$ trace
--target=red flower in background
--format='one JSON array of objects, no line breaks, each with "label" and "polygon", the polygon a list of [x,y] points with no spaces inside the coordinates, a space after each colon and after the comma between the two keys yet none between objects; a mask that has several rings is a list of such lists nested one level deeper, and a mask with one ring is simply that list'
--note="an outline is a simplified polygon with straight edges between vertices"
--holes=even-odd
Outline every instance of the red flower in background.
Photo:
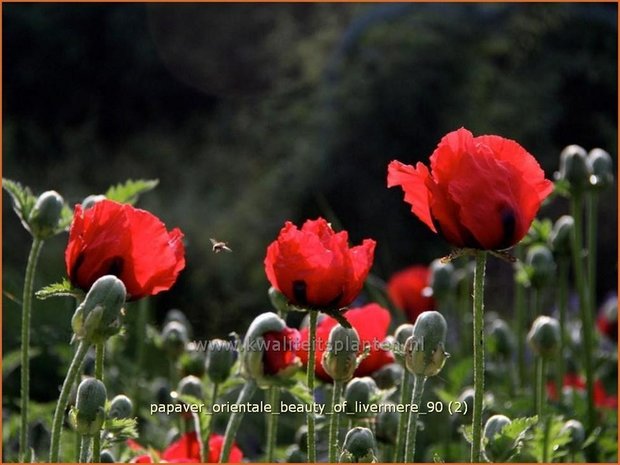
[{"label": "red flower in background", "polygon": [[300,230],[290,222],[286,222],[277,239],[269,245],[264,263],[267,277],[272,286],[285,295],[291,303],[302,306],[325,308],[339,308],[349,305],[359,294],[373,262],[375,241],[366,238],[360,246],[348,248],[348,233],[344,231],[335,233],[325,219],[307,220]]},{"label": "red flower in background", "polygon": [[300,333],[295,329],[286,327],[283,331],[279,332],[274,331],[265,333],[262,338],[265,340],[265,351],[263,356],[264,370],[266,375],[275,375],[282,370],[287,368],[294,363],[297,357],[295,352],[299,349],[300,341]]},{"label": "red flower in background", "polygon": [[[172,463],[195,463],[200,462],[200,449],[197,437],[196,432],[188,432],[175,441],[160,454],[160,460]],[[207,463],[217,463],[224,443],[224,439],[223,435],[213,434],[209,437]],[[240,463],[243,459],[243,455],[240,449],[233,443],[230,454],[229,463]],[[133,458],[132,463],[153,463],[152,457],[148,454],[144,454]],[[143,452],[144,448],[134,441],[128,441],[129,448]]]},{"label": "red flower in background", "polygon": [[[618,400],[616,395],[608,395],[602,382],[600,379],[594,381],[593,391],[594,403],[596,407],[616,409],[618,405]],[[575,373],[568,373],[564,375],[563,388],[570,388],[580,392],[585,392],[586,388],[586,384],[585,379]],[[556,401],[558,400],[558,395],[555,382],[549,381],[547,384],[547,394],[550,399]]]},{"label": "red flower in background", "polygon": [[149,212],[109,200],[103,200],[84,211],[81,205],[76,205],[65,255],[66,269],[72,285],[87,291],[98,278],[108,274],[116,276],[124,282],[130,300],[134,300],[168,290],[175,282],[180,271],[185,267],[184,248],[182,241],[183,234],[177,227],[169,232],[160,220]]},{"label": "red flower in background", "polygon": [[[363,360],[353,375],[359,377],[369,375],[385,365],[393,362],[394,358],[392,352],[378,347],[386,338],[391,319],[389,311],[374,303],[362,307],[349,310],[344,313],[345,317],[357,331],[360,339],[360,353],[362,353],[365,345],[370,345],[371,350],[369,356]],[[326,316],[317,324],[315,360],[315,375],[325,381],[331,381],[331,377],[324,370],[321,363],[323,354],[327,348],[329,334],[332,328],[338,323],[335,319]],[[308,360],[308,328],[304,328],[300,331],[301,337],[301,349],[297,354],[305,365]]]},{"label": "red flower in background", "polygon": [[392,275],[387,284],[387,293],[392,302],[400,309],[405,312],[409,321],[414,322],[419,314],[424,311],[435,309],[435,300],[430,296],[425,295],[425,290],[428,286],[431,272],[428,267],[420,265],[415,265],[400,271]]},{"label": "red flower in background", "polygon": [[430,158],[430,170],[421,162],[414,167],[394,160],[388,165],[388,187],[401,186],[405,194],[405,201],[412,206],[412,212],[434,232],[439,232],[451,243],[456,246],[490,250],[505,249],[519,242],[527,232],[542,202],[553,191],[553,183],[544,177],[544,173],[533,156],[515,141],[492,135],[475,137],[467,130],[463,128],[445,135]]},{"label": "red flower in background", "polygon": [[607,298],[599,310],[596,322],[598,330],[604,335],[612,341],[617,343],[618,339],[618,328],[617,305],[617,295],[613,295],[612,297]]}]

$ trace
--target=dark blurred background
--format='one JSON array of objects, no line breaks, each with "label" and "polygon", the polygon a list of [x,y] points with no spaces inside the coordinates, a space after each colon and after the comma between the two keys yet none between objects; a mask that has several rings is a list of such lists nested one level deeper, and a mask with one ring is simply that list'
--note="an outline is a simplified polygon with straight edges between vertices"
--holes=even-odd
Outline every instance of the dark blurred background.
[{"label": "dark blurred background", "polygon": [[[476,135],[491,133],[517,140],[539,160],[550,179],[557,168],[559,152],[568,144],[605,148],[617,162],[617,4],[83,4],[4,4],[3,9],[3,175],[30,186],[36,193],[56,188],[72,205],[127,178],[159,178],[159,188],[141,198],[139,204],[186,233],[188,266],[173,289],[150,300],[156,322],[173,306],[187,313],[197,337],[206,338],[243,330],[253,317],[269,308],[263,261],[266,248],[287,219],[297,223],[322,214],[349,231],[353,244],[369,236],[378,242],[373,274],[382,279],[410,263],[426,263],[449,252],[449,247],[410,213],[399,189],[386,189],[386,167],[393,158],[410,163],[427,159],[443,134],[464,125]],[[21,287],[30,240],[3,193],[3,348],[5,353],[18,345]],[[605,193],[600,205],[598,294],[601,299],[617,282],[617,197],[615,188]],[[49,346],[69,340],[72,305],[68,298],[34,302],[33,345]],[[510,307],[512,267],[493,259],[489,265],[488,308],[501,312]],[[50,240],[44,247],[35,289],[65,276],[63,253],[67,235]],[[558,198],[540,212],[553,219],[568,211],[566,201]],[[209,237],[228,241],[234,254],[212,254]]]}]

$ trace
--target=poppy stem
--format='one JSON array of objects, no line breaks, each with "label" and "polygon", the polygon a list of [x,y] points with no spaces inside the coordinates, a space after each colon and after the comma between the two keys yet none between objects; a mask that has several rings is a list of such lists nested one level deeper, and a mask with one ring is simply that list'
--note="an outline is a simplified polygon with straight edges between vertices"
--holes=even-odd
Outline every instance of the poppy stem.
[{"label": "poppy stem", "polygon": [[473,346],[474,368],[474,396],[472,428],[472,434],[473,438],[470,458],[472,463],[481,461],[482,412],[483,406],[484,384],[484,284],[486,261],[487,256],[485,251],[479,250],[476,253],[476,264],[474,277],[473,300]]},{"label": "poppy stem", "polygon": [[[103,382],[104,370],[105,342],[99,342],[95,344],[95,349],[96,353],[95,358],[95,378]],[[100,459],[101,445],[101,435],[98,431],[93,438],[93,444],[92,463],[99,463]]]},{"label": "poppy stem", "polygon": [[335,408],[336,405],[340,404],[343,388],[343,381],[334,381],[333,386],[331,413],[329,428],[329,457],[328,461],[331,463],[335,463],[338,459],[337,455],[338,451],[338,436],[340,415]]},{"label": "poppy stem", "polygon": [[278,404],[279,400],[279,387],[275,386],[271,386],[267,392],[268,400],[272,413],[267,416],[267,447],[266,462],[274,462],[274,456],[277,440],[277,430],[278,424],[277,422],[279,414]]},{"label": "poppy stem", "polygon": [[404,463],[412,463],[415,455],[415,448],[417,429],[417,422],[419,414],[419,406],[421,402],[424,387],[427,377],[423,375],[414,374],[414,385],[411,400],[411,408],[408,417],[407,438],[405,448]]},{"label": "poppy stem", "polygon": [[575,226],[572,231],[571,238],[571,245],[574,271],[574,275],[579,296],[579,305],[583,328],[582,334],[583,338],[583,349],[584,365],[586,373],[587,407],[587,427],[586,431],[589,433],[594,429],[596,422],[596,416],[593,391],[594,381],[594,375],[592,361],[593,343],[592,339],[593,333],[593,325],[591,308],[589,304],[588,293],[586,285],[586,276],[584,272],[583,262],[582,239],[583,220],[582,209],[582,193],[574,193],[571,198],[571,213],[573,217]]},{"label": "poppy stem", "polygon": [[558,394],[558,399],[561,403],[562,398],[561,393],[565,372],[565,360],[566,334],[566,320],[568,303],[568,284],[569,274],[568,263],[566,257],[560,257],[558,261],[558,290],[557,294],[559,314],[560,336],[560,348],[557,366],[556,385],[556,391]]},{"label": "poppy stem", "polygon": [[596,308],[596,275],[597,253],[597,226],[598,206],[597,201],[598,196],[597,192],[592,191],[587,194],[586,212],[587,218],[587,264],[589,293],[588,294],[591,314],[595,312]]},{"label": "poppy stem", "polygon": [[43,245],[44,241],[34,237],[29,254],[27,264],[24,283],[22,303],[21,352],[21,424],[19,448],[19,461],[24,463],[26,453],[29,448],[28,443],[29,391],[30,357],[29,351],[30,339],[30,326],[34,277],[41,249]]},{"label": "poppy stem", "polygon": [[91,437],[86,435],[82,435],[81,438],[80,446],[79,463],[88,463],[88,458],[90,446],[90,443]]},{"label": "poppy stem", "polygon": [[[244,414],[238,411],[234,411],[230,417],[226,429],[224,442],[219,459],[219,463],[227,463],[228,461],[233,442]],[[256,383],[252,380],[247,380],[240,392],[236,404],[244,404],[250,401],[257,387]]]},{"label": "poppy stem", "polygon": [[[515,326],[516,326],[518,377],[519,387],[523,388],[526,378],[525,351],[525,347],[524,343],[526,339],[525,329],[526,325],[525,320],[525,287],[515,279],[514,298],[514,302]],[[515,248],[515,255],[519,261],[523,261],[523,246],[518,244]],[[515,278],[518,271],[518,267],[515,267]]]},{"label": "poppy stem", "polygon": [[48,462],[58,462],[60,443],[60,438],[62,430],[62,424],[70,392],[90,345],[84,341],[80,341],[78,348],[71,363],[61,389],[60,396],[55,411],[53,419],[51,435],[50,457]]},{"label": "poppy stem", "polygon": [[[397,434],[396,442],[394,450],[394,455],[393,462],[403,462],[403,451],[407,425],[407,415],[399,415],[398,429]],[[408,399],[410,399],[412,395],[412,391],[413,387],[411,374],[407,368],[403,366],[403,372],[401,380],[400,393],[400,405],[405,405]]]},{"label": "poppy stem", "polygon": [[536,412],[538,416],[538,422],[542,421],[543,417],[543,408],[545,401],[545,377],[546,365],[545,361],[543,357],[538,357],[537,363],[536,386],[537,391],[536,400]]},{"label": "poppy stem", "polygon": [[[314,310],[310,310],[309,313],[310,318],[309,333],[309,351],[307,367],[307,384],[309,392],[312,397],[314,403],[315,359],[316,330],[317,326],[318,312]],[[315,426],[315,420],[314,415],[311,411],[307,413],[307,435],[308,463],[316,463],[316,449]]]}]

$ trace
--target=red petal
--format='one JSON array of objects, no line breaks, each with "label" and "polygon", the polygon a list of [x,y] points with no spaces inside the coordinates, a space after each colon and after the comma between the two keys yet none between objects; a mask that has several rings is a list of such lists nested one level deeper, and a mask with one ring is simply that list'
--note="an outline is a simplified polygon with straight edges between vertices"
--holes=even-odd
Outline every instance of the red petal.
[{"label": "red petal", "polygon": [[427,266],[416,265],[395,273],[389,280],[387,286],[387,291],[390,298],[397,307],[406,313],[408,320],[413,323],[421,312],[435,309],[435,304],[434,299],[423,294],[428,285],[430,276],[430,271]]},{"label": "red petal", "polygon": [[162,453],[161,458],[169,462],[182,460],[195,461],[200,461],[200,449],[197,437],[195,432],[188,432],[181,436],[178,440],[174,442]]},{"label": "red petal", "polygon": [[404,200],[411,205],[413,213],[430,228],[433,232],[437,232],[431,216],[429,199],[430,193],[426,183],[430,176],[428,169],[424,164],[418,163],[415,168],[411,165],[407,165],[395,160],[389,164],[387,182],[388,187],[401,186],[405,194]]},{"label": "red petal", "polygon": [[266,344],[263,360],[265,373],[269,375],[275,375],[295,362],[296,356],[296,352],[299,347],[300,335],[296,329],[286,328],[279,332],[272,331],[262,334]]},{"label": "red petal", "polygon": [[[224,441],[224,436],[216,434],[212,434],[209,439],[208,446],[209,452],[207,460],[210,463],[218,463]],[[241,451],[233,441],[233,444],[229,455],[229,459],[228,463],[240,463],[243,459],[243,455]]]}]

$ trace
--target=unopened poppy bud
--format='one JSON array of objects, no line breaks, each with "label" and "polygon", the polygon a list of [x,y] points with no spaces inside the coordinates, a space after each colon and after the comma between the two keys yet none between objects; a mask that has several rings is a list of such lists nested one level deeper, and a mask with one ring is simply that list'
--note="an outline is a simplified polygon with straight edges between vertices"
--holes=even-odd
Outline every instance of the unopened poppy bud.
[{"label": "unopened poppy bud", "polygon": [[398,431],[400,413],[387,409],[383,409],[376,415],[376,436],[379,441],[390,444],[395,444]]},{"label": "unopened poppy bud", "polygon": [[82,204],[83,211],[84,210],[86,210],[90,208],[96,204],[96,203],[106,199],[106,195],[102,195],[98,194],[100,195],[90,195],[83,199]]},{"label": "unopened poppy bud", "polygon": [[345,382],[351,379],[357,367],[357,356],[360,346],[360,340],[357,331],[353,328],[345,328],[339,324],[331,329],[328,339],[328,344],[327,349],[323,354],[321,363],[325,371],[331,376],[334,381],[338,381]]},{"label": "unopened poppy bud", "polygon": [[345,411],[349,414],[362,417],[368,416],[359,407],[362,406],[367,406],[375,403],[378,389],[374,380],[370,377],[353,378],[345,387],[344,397],[346,404]]},{"label": "unopened poppy bud", "polygon": [[570,440],[567,445],[568,449],[573,452],[577,452],[581,449],[583,444],[585,440],[585,431],[584,427],[582,423],[576,420],[568,420],[563,426],[560,432],[561,435],[564,431],[569,431]]},{"label": "unopened poppy bud", "polygon": [[490,461],[493,461],[497,459],[495,452],[493,447],[496,435],[499,434],[504,427],[512,422],[509,418],[503,415],[492,415],[487,421],[484,427],[483,435],[487,439],[487,443],[485,449],[485,453]]},{"label": "unopened poppy bud", "polygon": [[206,372],[212,382],[218,384],[224,382],[229,376],[236,357],[235,351],[233,345],[228,341],[220,339],[212,339],[208,344],[205,364]]},{"label": "unopened poppy bud", "polygon": [[295,436],[295,441],[296,443],[304,454],[307,453],[308,433],[307,429],[307,425],[303,425],[296,431]]},{"label": "unopened poppy bud", "polygon": [[474,389],[470,387],[463,390],[459,396],[458,400],[461,405],[461,410],[464,415],[471,415],[473,410],[474,395],[475,393]]},{"label": "unopened poppy bud", "polygon": [[454,266],[450,263],[444,263],[439,259],[435,259],[430,266],[430,280],[429,285],[432,289],[434,298],[440,301],[444,299],[452,293],[453,287],[453,282]]},{"label": "unopened poppy bud", "polygon": [[446,360],[449,355],[444,351],[447,329],[447,324],[445,319],[439,312],[433,311],[428,311],[420,314],[415,322],[413,330],[413,335],[406,341],[404,350],[406,367],[411,373],[428,377],[438,374],[444,366]]},{"label": "unopened poppy bud", "polygon": [[394,350],[395,357],[398,361],[404,364],[404,359],[403,355],[406,341],[413,335],[413,324],[406,323],[402,324],[396,329],[394,337],[396,342],[397,347],[395,351]]},{"label": "unopened poppy bud", "polygon": [[563,149],[560,155],[560,164],[559,179],[569,182],[571,192],[581,192],[589,183],[589,172],[587,164],[587,153],[583,147],[576,145],[569,145]]},{"label": "unopened poppy bud", "polygon": [[204,352],[200,352],[196,350],[190,350],[181,356],[180,360],[181,370],[183,376],[187,376],[192,375],[201,378],[205,373],[205,356]]},{"label": "unopened poppy bud", "polygon": [[80,434],[92,436],[99,433],[105,419],[105,413],[104,409],[107,395],[105,385],[100,381],[94,378],[86,378],[79,384],[78,388],[76,406],[76,429]]},{"label": "unopened poppy bud", "polygon": [[95,343],[102,342],[119,331],[121,326],[122,310],[126,297],[126,291],[123,282],[113,275],[106,275],[96,280],[88,292],[84,300],[77,308],[72,318],[72,328],[77,338],[86,340]]},{"label": "unopened poppy bud", "polygon": [[189,320],[185,314],[181,310],[177,309],[170,309],[166,314],[163,324],[164,328],[169,322],[175,321],[179,323],[184,326],[189,337],[191,336],[192,330],[192,326]]},{"label": "unopened poppy bud", "polygon": [[289,309],[287,297],[281,292],[277,289],[275,287],[271,286],[268,291],[268,296],[273,307],[280,315],[286,315]]},{"label": "unopened poppy bud", "polygon": [[568,257],[571,253],[571,237],[574,227],[574,220],[572,216],[566,215],[562,215],[555,223],[550,236],[550,244],[556,255]]},{"label": "unopened poppy bud", "polygon": [[188,335],[186,327],[177,321],[171,321],[165,325],[162,332],[163,348],[170,359],[174,360],[178,359],[185,350],[188,342]]},{"label": "unopened poppy bud", "polygon": [[373,373],[372,376],[376,383],[379,388],[384,390],[392,388],[399,385],[402,379],[402,374],[404,369],[401,364],[395,363],[389,363]]},{"label": "unopened poppy bud", "polygon": [[63,199],[56,191],[46,191],[38,197],[29,215],[28,222],[32,235],[39,239],[46,239],[52,236],[56,233],[61,216],[61,212],[64,204]]},{"label": "unopened poppy bud", "polygon": [[556,267],[552,253],[545,245],[538,244],[529,248],[527,253],[526,260],[529,270],[530,278],[530,282],[533,287],[537,289],[541,289],[550,283],[554,279]]},{"label": "unopened poppy bud", "polygon": [[536,354],[544,358],[550,358],[555,356],[558,352],[560,340],[560,329],[558,321],[556,319],[546,316],[539,316],[534,322],[530,331],[527,337],[530,345]]},{"label": "unopened poppy bud", "polygon": [[514,350],[515,344],[515,336],[507,323],[501,319],[496,319],[491,324],[489,328],[489,344],[497,354],[506,359],[510,358]]},{"label": "unopened poppy bud", "polygon": [[370,463],[376,460],[375,453],[375,440],[372,432],[370,429],[362,427],[355,427],[348,432],[345,438],[343,446],[343,451],[340,458],[340,462],[353,463],[351,462],[366,463]]},{"label": "unopened poppy bud", "polygon": [[117,461],[111,451],[107,449],[105,449],[101,451],[100,458],[100,463],[117,463]]},{"label": "unopened poppy bud", "polygon": [[286,458],[285,463],[303,463],[307,462],[307,457],[306,453],[302,451],[298,445],[292,444],[286,451]]},{"label": "unopened poppy bud", "polygon": [[595,148],[590,151],[587,158],[588,166],[590,173],[590,183],[593,188],[598,189],[604,189],[613,184],[614,178],[614,171],[612,159],[608,152],[599,148]]},{"label": "unopened poppy bud", "polygon": [[110,403],[109,418],[123,419],[132,417],[133,411],[133,405],[131,400],[127,396],[123,395],[116,395]]},{"label": "unopened poppy bud", "polygon": [[243,342],[243,351],[241,357],[242,373],[246,378],[254,380],[260,388],[267,388],[293,375],[301,365],[301,361],[295,355],[299,344],[300,338],[298,331],[287,327],[284,321],[279,316],[272,312],[267,312],[256,317],[250,326]]},{"label": "unopened poppy bud", "polygon": [[190,375],[185,377],[180,380],[178,387],[178,391],[180,395],[186,396],[190,396],[200,400],[204,398],[204,392],[202,383],[199,378]]}]

